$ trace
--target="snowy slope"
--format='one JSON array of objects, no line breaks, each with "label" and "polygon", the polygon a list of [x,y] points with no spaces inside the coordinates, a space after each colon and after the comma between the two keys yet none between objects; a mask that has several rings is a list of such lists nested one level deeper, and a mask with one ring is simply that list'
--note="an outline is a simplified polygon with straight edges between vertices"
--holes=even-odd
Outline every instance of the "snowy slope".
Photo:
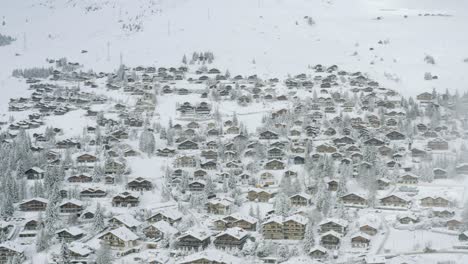
[{"label": "snowy slope", "polygon": [[[0,33],[15,36],[18,40],[9,46],[0,47],[0,57],[3,63],[0,67],[0,91],[17,94],[17,84],[8,77],[14,68],[45,64],[45,58],[66,57],[98,70],[115,68],[122,57],[124,63],[132,66],[141,64],[158,66],[179,63],[184,53],[189,55],[194,51],[212,50],[217,58],[215,63],[228,68],[234,73],[257,74],[262,77],[273,76],[284,77],[289,73],[293,74],[303,72],[309,64],[336,64],[345,69],[366,71],[375,79],[407,95],[413,95],[433,88],[466,91],[468,64],[462,61],[468,57],[468,34],[464,34],[468,20],[468,2],[456,0],[441,1],[429,0],[406,1],[400,0],[339,0],[331,1],[309,0],[147,0],[127,1],[123,0],[105,1],[96,0],[76,1],[2,0],[0,13],[7,25],[0,27]],[[425,71],[438,76],[439,80],[423,81]],[[423,62],[426,54],[434,56],[437,64],[431,65]],[[124,25],[137,25],[142,29],[138,32],[123,29]],[[316,23],[311,27],[303,16],[312,16]],[[7,96],[1,96],[0,108],[4,109]],[[392,81],[384,76],[392,76],[400,81]],[[424,16],[425,13],[445,16]],[[82,48],[89,52],[81,54]],[[388,44],[378,44],[380,40]]]}]

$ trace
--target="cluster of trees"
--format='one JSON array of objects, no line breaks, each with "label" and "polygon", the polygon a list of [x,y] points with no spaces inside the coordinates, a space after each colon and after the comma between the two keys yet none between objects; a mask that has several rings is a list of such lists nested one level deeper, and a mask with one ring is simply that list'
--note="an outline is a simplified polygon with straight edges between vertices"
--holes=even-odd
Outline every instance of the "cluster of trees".
[{"label": "cluster of trees", "polygon": [[32,67],[34,68],[20,69],[14,69],[12,73],[12,76],[17,78],[21,77],[26,78],[45,78],[49,77],[52,73],[53,72],[53,68],[51,67],[47,68],[41,67]]},{"label": "cluster of trees", "polygon": [[6,35],[4,35],[0,34],[0,46],[5,46],[10,44],[14,41],[16,40],[16,39],[10,36]]},{"label": "cluster of trees", "polygon": [[[206,63],[211,64],[214,60],[215,58],[213,52],[209,51],[205,51],[203,52],[193,52],[191,59],[189,63],[191,65],[196,63],[200,64],[200,63],[204,64]],[[182,63],[185,64],[187,64],[187,57],[185,54],[182,59]]]}]

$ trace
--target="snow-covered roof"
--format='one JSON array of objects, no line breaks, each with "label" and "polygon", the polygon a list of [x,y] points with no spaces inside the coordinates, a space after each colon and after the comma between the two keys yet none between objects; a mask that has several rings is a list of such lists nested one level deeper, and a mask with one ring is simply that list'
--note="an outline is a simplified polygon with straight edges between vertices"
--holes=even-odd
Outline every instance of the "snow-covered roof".
[{"label": "snow-covered roof", "polygon": [[194,262],[198,260],[205,259],[211,262],[216,263],[221,263],[232,264],[243,263],[242,259],[226,253],[222,251],[214,249],[209,249],[207,250],[195,253],[186,257],[181,260],[178,264],[183,264],[190,263]]},{"label": "snow-covered roof", "polygon": [[318,224],[321,225],[322,225],[332,222],[344,227],[348,225],[348,221],[344,220],[345,219],[335,218],[327,218],[323,220]]},{"label": "snow-covered roof", "polygon": [[150,225],[156,228],[156,229],[165,234],[175,234],[179,232],[179,231],[168,223],[169,222],[163,221],[159,221]]},{"label": "snow-covered roof", "polygon": [[181,238],[188,236],[191,236],[201,241],[202,241],[210,237],[212,233],[207,230],[200,229],[196,229],[194,230],[190,230],[186,232],[180,236],[178,237]]},{"label": "snow-covered roof", "polygon": [[110,233],[122,240],[126,242],[126,241],[130,241],[137,240],[138,238],[138,236],[126,227],[123,226],[116,229],[107,232],[103,235]]},{"label": "snow-covered roof", "polygon": [[70,228],[66,228],[56,231],[56,234],[63,232],[66,232],[73,236],[75,236],[79,235],[84,234],[83,230],[78,227],[68,227]]},{"label": "snow-covered roof", "polygon": [[128,214],[120,214],[122,215],[117,215],[112,218],[111,220],[114,219],[120,222],[128,227],[137,227],[141,225],[141,222],[136,219],[132,216]]},{"label": "snow-covered roof", "polygon": [[228,235],[235,238],[240,240],[241,239],[247,236],[248,234],[245,230],[239,227],[232,227],[234,228],[229,228],[215,236],[218,237],[225,235]]},{"label": "snow-covered roof", "polygon": [[92,249],[85,244],[78,242],[73,242],[68,245],[68,249],[74,253],[79,255],[84,256],[91,254],[93,251]]},{"label": "snow-covered roof", "polygon": [[179,211],[177,209],[171,208],[164,208],[166,209],[162,209],[157,211],[152,215],[154,216],[158,214],[160,214],[168,218],[175,220],[182,218],[183,214]]},{"label": "snow-covered roof", "polygon": [[15,251],[19,253],[23,253],[25,249],[23,246],[17,243],[10,241],[6,241],[0,244],[0,248],[6,248],[10,250]]},{"label": "snow-covered roof", "polygon": [[303,225],[306,225],[308,223],[308,219],[305,217],[301,215],[296,214],[291,216],[290,216],[285,219],[284,218],[284,222],[289,221],[293,221],[299,223]]}]

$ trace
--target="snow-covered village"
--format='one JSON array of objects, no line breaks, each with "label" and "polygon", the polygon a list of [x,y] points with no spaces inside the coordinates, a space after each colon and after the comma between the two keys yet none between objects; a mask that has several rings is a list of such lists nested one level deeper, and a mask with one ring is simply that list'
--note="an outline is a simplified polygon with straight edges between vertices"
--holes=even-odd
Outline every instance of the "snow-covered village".
[{"label": "snow-covered village", "polygon": [[[236,52],[216,45],[206,36],[192,43],[187,38],[199,31],[198,26],[217,23],[233,26],[221,17],[248,6],[253,1],[210,1],[152,0],[124,1],[8,1],[0,3],[0,56],[5,62],[0,72],[0,264],[238,264],[314,264],[325,263],[348,264],[449,264],[468,263],[468,79],[468,54],[436,52],[440,46],[464,46],[468,38],[447,38],[445,44],[434,42],[411,63],[412,51],[397,59],[401,47],[392,47],[396,33],[387,39],[375,32],[376,41],[349,44],[353,52],[329,51],[342,44],[323,32],[309,37],[320,46],[310,58],[298,46],[299,55],[292,51],[289,58],[273,60],[274,49],[287,44],[271,41],[271,49],[258,56],[254,53],[261,45],[252,44],[252,51]],[[351,5],[342,1],[319,1],[293,0],[289,3],[259,0],[247,11],[265,22],[269,14],[276,20],[283,19],[299,30],[323,31],[322,25],[334,22]],[[418,7],[384,0],[377,5],[371,0],[358,0],[355,16],[343,16],[352,23],[366,17],[359,30],[386,19],[382,12],[393,12],[389,19],[452,19],[458,7],[465,11],[468,5],[447,1],[446,11],[434,12],[444,4],[421,0]],[[97,27],[78,30],[76,39],[56,21],[64,16]],[[231,28],[248,32],[234,34],[262,36],[273,35],[260,25],[252,33],[249,24]],[[187,16],[194,4],[205,21],[191,21]],[[280,35],[295,42],[302,33],[291,33],[289,26]],[[333,12],[329,15],[309,15],[312,7]],[[160,29],[158,38],[152,39],[146,31],[152,27]],[[55,25],[39,34],[36,28],[50,23]],[[195,24],[183,29],[181,17]],[[220,32],[214,43],[228,42]],[[445,22],[438,21],[433,28],[444,30]],[[423,4],[433,7],[432,11],[419,11]],[[461,25],[468,20],[466,13],[456,22]],[[292,14],[293,20],[283,13],[282,8]],[[457,66],[450,64],[456,55]]]}]

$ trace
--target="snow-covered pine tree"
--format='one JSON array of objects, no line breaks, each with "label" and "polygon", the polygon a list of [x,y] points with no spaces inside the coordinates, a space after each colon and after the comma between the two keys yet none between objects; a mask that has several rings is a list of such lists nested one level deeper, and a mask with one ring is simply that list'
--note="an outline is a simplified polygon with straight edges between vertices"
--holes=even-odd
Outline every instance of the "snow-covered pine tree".
[{"label": "snow-covered pine tree", "polygon": [[114,260],[110,247],[106,244],[102,244],[101,246],[96,253],[96,264],[112,264]]},{"label": "snow-covered pine tree", "polygon": [[303,246],[304,252],[309,253],[310,249],[315,246],[315,237],[314,228],[313,224],[309,222],[306,227],[304,235]]}]

